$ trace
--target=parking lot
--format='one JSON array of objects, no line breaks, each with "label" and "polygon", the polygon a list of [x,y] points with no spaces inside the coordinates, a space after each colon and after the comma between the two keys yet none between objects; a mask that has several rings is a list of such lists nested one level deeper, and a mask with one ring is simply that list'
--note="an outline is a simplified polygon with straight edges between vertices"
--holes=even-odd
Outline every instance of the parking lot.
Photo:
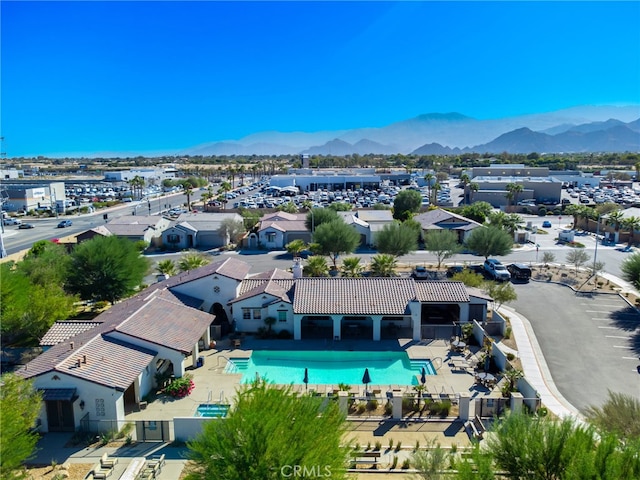
[{"label": "parking lot", "polygon": [[532,282],[528,284],[514,284],[519,299],[511,304],[517,311],[529,319],[548,365],[557,388],[568,401],[581,411],[590,405],[601,405],[607,398],[609,390],[640,398],[640,375],[638,371],[640,351],[640,314],[617,295],[603,294],[588,296],[578,296],[570,288],[546,283]]}]

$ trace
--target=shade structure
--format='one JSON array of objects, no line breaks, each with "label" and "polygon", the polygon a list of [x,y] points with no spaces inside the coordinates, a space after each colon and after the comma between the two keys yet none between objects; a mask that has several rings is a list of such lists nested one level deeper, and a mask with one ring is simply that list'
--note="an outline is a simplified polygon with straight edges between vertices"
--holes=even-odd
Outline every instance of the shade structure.
[{"label": "shade structure", "polygon": [[304,376],[303,381],[305,384],[305,390],[307,389],[309,381],[308,372],[308,368],[305,368]]},{"label": "shade structure", "polygon": [[420,380],[422,385],[424,385],[426,382],[426,371],[424,367],[423,366],[421,372],[421,376]]},{"label": "shade structure", "polygon": [[365,368],[364,375],[363,373],[362,383],[365,384],[365,395],[367,391],[367,386],[370,382],[371,384],[371,378],[369,373],[368,368]]}]

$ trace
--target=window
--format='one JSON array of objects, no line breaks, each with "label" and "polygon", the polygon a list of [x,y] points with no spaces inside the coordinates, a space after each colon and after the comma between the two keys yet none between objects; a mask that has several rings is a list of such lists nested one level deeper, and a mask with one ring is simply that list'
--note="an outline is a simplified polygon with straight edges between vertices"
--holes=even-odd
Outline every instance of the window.
[{"label": "window", "polygon": [[96,416],[106,416],[105,407],[105,403],[104,399],[95,399],[96,412]]},{"label": "window", "polygon": [[260,320],[261,318],[261,309],[253,309],[253,318],[257,320]]},{"label": "window", "polygon": [[276,234],[274,233],[267,233],[267,242],[275,242],[276,236]]},{"label": "window", "polygon": [[180,242],[180,238],[178,235],[174,234],[170,234],[168,235],[167,236],[167,241],[170,243],[178,243]]},{"label": "window", "polygon": [[216,293],[220,293],[220,288],[219,286],[215,286],[213,290],[215,294]]},{"label": "window", "polygon": [[251,319],[251,309],[247,308],[242,308],[242,318],[245,319]]},{"label": "window", "polygon": [[287,311],[283,310],[279,310],[278,313],[278,322],[286,322],[287,320]]}]

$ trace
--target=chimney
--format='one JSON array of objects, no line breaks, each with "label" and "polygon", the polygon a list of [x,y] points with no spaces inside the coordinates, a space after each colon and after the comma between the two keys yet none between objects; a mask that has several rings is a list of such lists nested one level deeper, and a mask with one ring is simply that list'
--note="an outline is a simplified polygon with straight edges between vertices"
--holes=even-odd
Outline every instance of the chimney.
[{"label": "chimney", "polygon": [[87,363],[87,356],[85,355],[83,355],[82,359],[82,363],[85,364]]},{"label": "chimney", "polygon": [[73,350],[74,348],[74,342],[70,342],[69,347],[70,345],[70,350]]},{"label": "chimney", "polygon": [[82,363],[81,358],[78,358],[76,362],[76,367],[79,368],[80,368]]},{"label": "chimney", "polygon": [[300,278],[303,276],[303,268],[301,263],[300,258],[294,258],[294,263],[292,267],[293,278],[295,279]]}]

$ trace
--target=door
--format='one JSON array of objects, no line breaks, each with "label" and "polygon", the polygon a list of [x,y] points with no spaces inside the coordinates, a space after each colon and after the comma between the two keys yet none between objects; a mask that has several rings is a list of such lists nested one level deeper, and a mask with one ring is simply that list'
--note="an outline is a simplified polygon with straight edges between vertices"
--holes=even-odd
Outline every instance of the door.
[{"label": "door", "polygon": [[71,401],[46,401],[46,406],[48,425],[48,430],[51,432],[75,431],[75,427],[73,409],[73,405]]}]

